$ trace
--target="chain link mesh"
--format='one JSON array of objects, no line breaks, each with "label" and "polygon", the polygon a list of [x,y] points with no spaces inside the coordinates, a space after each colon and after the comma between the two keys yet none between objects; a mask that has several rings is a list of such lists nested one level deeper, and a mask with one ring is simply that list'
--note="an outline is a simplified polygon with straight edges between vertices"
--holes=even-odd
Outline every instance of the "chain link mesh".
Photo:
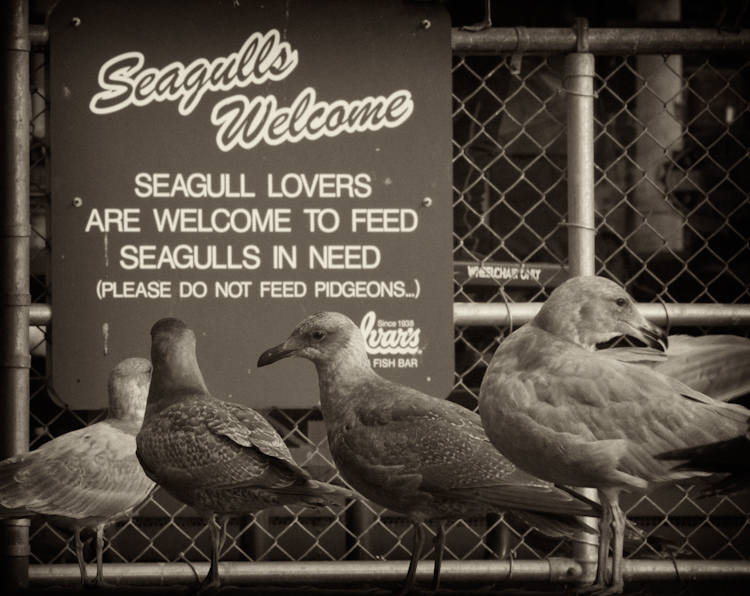
[{"label": "chain link mesh", "polygon": [[[597,56],[595,144],[596,168],[596,272],[620,280],[639,301],[748,303],[750,204],[747,195],[749,170],[748,56]],[[544,300],[567,264],[566,110],[561,56],[525,56],[520,63],[511,56],[454,56],[453,73],[454,260],[457,264],[493,266],[490,278],[460,274],[458,266],[454,284],[455,302],[519,302]],[[223,561],[294,560],[407,559],[411,548],[411,527],[403,517],[366,502],[349,502],[342,509],[310,512],[280,506],[250,518],[233,520]],[[634,559],[675,556],[723,560],[749,559],[748,501],[737,498],[698,499],[692,491],[672,487],[639,499],[623,499],[624,508],[644,534],[630,537],[625,555]],[[195,513],[159,489],[133,519],[108,529],[105,562],[209,561],[209,533]],[[32,196],[31,283],[34,302],[47,302],[49,242],[46,225],[49,200],[45,117],[49,108],[44,89],[44,55],[33,53],[31,79],[33,116],[31,152]],[[492,557],[541,558],[570,555],[570,544],[509,526],[497,515],[459,521],[449,526],[446,559],[478,559]],[[33,327],[32,340],[30,446],[33,450],[53,437],[103,419],[104,411],[70,411],[49,392],[44,355],[45,327]],[[321,479],[336,477],[319,409],[264,411],[285,439],[297,461]],[[456,371],[451,399],[474,410],[483,373],[501,338],[513,329],[509,327],[456,327],[455,336]],[[30,535],[32,564],[75,563],[73,536],[49,524],[34,522]],[[720,331],[747,335],[747,329],[684,329],[694,334]],[[519,278],[519,266],[529,274]]]}]

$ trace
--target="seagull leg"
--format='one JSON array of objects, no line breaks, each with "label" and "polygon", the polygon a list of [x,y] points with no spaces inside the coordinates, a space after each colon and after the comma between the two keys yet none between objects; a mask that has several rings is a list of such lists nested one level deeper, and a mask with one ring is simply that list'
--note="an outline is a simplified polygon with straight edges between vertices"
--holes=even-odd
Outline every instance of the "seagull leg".
[{"label": "seagull leg", "polygon": [[[622,573],[622,562],[624,539],[625,517],[619,505],[619,489],[599,489],[599,496],[602,506],[602,515],[600,525],[600,539],[598,555],[598,563],[596,579],[593,585],[577,590],[578,593],[594,593],[598,596],[611,596],[623,593],[624,585]],[[612,572],[610,577],[607,571],[608,550],[611,542],[612,549]]]},{"label": "seagull leg", "polygon": [[619,506],[619,503],[615,503],[613,510],[613,525],[614,537],[612,558],[613,556],[612,573],[610,588],[603,594],[621,594],[624,589],[624,583],[622,571],[622,566],[624,543],[624,532],[626,520],[624,514]]},{"label": "seagull leg", "polygon": [[227,536],[227,530],[229,519],[230,518],[226,516],[222,516],[218,518],[220,525],[220,539],[219,550],[218,554],[220,558],[225,545],[226,540]]},{"label": "seagull leg", "polygon": [[433,541],[433,543],[435,550],[435,559],[432,585],[431,590],[435,591],[439,588],[440,573],[446,540],[445,527],[445,522],[441,520],[437,522],[437,533]]},{"label": "seagull leg", "polygon": [[398,596],[402,596],[413,590],[415,583],[415,575],[417,566],[424,544],[424,539],[423,524],[420,522],[413,522],[413,529],[414,533],[412,554],[408,571],[405,583]]},{"label": "seagull leg", "polygon": [[97,573],[95,583],[96,587],[101,587],[105,586],[103,575],[103,560],[104,538],[104,525],[102,524],[96,528],[96,559]]},{"label": "seagull leg", "polygon": [[598,555],[596,579],[593,585],[596,589],[601,589],[608,584],[608,557],[612,534],[613,512],[608,502],[602,502],[602,516],[600,524],[600,532],[598,548]]},{"label": "seagull leg", "polygon": [[200,593],[210,588],[220,586],[220,580],[218,567],[221,548],[225,539],[226,524],[224,518],[220,524],[215,515],[207,516],[208,525],[211,541],[211,564],[207,575],[201,585],[199,592]]},{"label": "seagull leg", "polygon": [[76,555],[80,571],[81,579],[81,586],[88,586],[89,584],[83,550],[83,543],[80,534],[80,529],[76,528],[74,532],[76,552]]},{"label": "seagull leg", "polygon": [[599,537],[597,563],[597,569],[594,583],[588,586],[583,586],[575,589],[576,594],[599,593],[607,587],[607,565],[609,548],[612,537],[612,533],[613,513],[608,499],[604,498],[600,490],[600,499],[602,506],[601,517],[599,523]]}]

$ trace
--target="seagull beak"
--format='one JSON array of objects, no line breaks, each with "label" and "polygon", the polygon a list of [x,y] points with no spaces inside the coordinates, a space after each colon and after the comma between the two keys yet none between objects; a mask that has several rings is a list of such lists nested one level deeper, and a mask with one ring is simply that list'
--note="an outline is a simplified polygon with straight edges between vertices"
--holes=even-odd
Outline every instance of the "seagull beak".
[{"label": "seagull beak", "polygon": [[646,320],[643,324],[633,328],[633,336],[643,342],[649,347],[665,352],[667,351],[668,345],[668,335],[662,328]]},{"label": "seagull beak", "polygon": [[288,349],[284,347],[285,343],[269,349],[264,352],[259,358],[257,365],[259,368],[273,363],[285,358],[292,356],[297,350],[295,349]]}]

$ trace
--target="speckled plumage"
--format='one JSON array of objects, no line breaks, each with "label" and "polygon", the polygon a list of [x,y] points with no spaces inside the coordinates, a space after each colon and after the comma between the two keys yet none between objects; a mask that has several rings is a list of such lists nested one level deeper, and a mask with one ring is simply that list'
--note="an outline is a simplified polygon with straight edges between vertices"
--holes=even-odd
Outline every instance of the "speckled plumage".
[{"label": "speckled plumage", "polygon": [[312,479],[309,474],[297,465],[280,436],[260,414],[250,408],[216,399],[210,395],[198,366],[194,333],[179,320],[169,318],[158,321],[152,328],[152,360],[154,368],[144,422],[137,438],[137,454],[147,474],[178,500],[193,507],[209,524],[212,541],[211,567],[201,589],[219,586],[218,561],[226,535],[226,526],[230,517],[255,513],[270,506],[291,505],[314,507],[339,504],[340,498],[352,496],[349,490]]},{"label": "speckled plumage", "polygon": [[[554,536],[581,528],[571,516],[592,513],[590,505],[571,497],[568,493],[519,470],[493,448],[487,439],[478,415],[459,405],[429,396],[411,388],[384,379],[371,368],[361,332],[350,319],[340,313],[317,313],[300,323],[285,343],[266,351],[257,364],[263,366],[285,357],[298,357],[312,360],[318,372],[321,406],[333,459],[343,477],[355,489],[373,502],[408,516],[415,528],[415,546],[405,588],[410,590],[421,545],[422,524],[430,520],[450,520],[490,511],[510,511]],[[436,589],[443,544],[436,545],[436,568],[433,585]],[[444,539],[442,521],[438,526],[438,542]]]},{"label": "speckled plumage", "polygon": [[76,541],[76,551],[83,585],[88,583],[80,531],[86,528],[94,529],[97,540],[97,573],[95,585],[103,585],[102,566],[103,532],[106,526],[131,515],[136,507],[146,499],[156,485],[144,473],[135,455],[136,447],[135,437],[143,420],[151,370],[150,361],[140,358],[129,358],[117,365],[109,375],[109,411],[105,420],[54,438],[34,451],[18,455],[0,462],[0,517],[28,517],[39,516],[73,529]]},{"label": "speckled plumage", "polygon": [[[595,350],[597,344],[625,334],[654,346],[667,340],[664,332],[644,319],[626,292],[615,283],[600,277],[578,277],[567,281],[555,290],[534,319],[502,341],[489,366],[480,389],[480,415],[491,442],[515,464],[534,475],[556,483],[597,489],[603,506],[598,574],[594,585],[606,595],[623,591],[621,568],[624,515],[618,505],[620,491],[648,491],[664,483],[689,479],[695,472],[674,472],[671,465],[654,457],[661,452],[736,436],[747,418],[747,409],[715,401],[644,365],[621,362]],[[613,577],[608,588],[604,577],[611,524],[613,531]]]}]

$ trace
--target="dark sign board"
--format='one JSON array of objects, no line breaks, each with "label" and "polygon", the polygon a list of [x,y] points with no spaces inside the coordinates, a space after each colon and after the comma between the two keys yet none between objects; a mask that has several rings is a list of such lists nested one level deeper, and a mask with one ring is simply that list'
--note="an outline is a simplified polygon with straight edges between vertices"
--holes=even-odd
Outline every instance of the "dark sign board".
[{"label": "dark sign board", "polygon": [[254,406],[309,407],[317,401],[315,368],[308,362],[286,361],[258,370],[255,362],[264,349],[282,342],[303,317],[321,310],[342,311],[364,330],[373,367],[383,375],[443,398],[450,391],[453,377],[450,21],[438,2],[374,1],[62,0],[50,16],[52,325],[52,382],[57,395],[74,409],[106,406],[106,377],[124,357],[149,356],[151,325],[163,316],[179,317],[197,332],[199,361],[212,394]]}]

